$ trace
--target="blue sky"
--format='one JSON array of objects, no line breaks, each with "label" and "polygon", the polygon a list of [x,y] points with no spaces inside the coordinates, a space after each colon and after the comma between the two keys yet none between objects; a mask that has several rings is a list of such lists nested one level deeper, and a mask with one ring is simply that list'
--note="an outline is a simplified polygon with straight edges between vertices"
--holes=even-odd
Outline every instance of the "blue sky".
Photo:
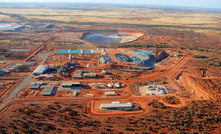
[{"label": "blue sky", "polygon": [[[178,6],[195,7],[215,8],[221,8],[221,0],[36,0],[35,3],[39,2],[40,3],[48,2],[59,3],[76,2],[85,3],[83,2],[90,3],[117,3],[134,4],[139,4],[156,5],[161,5]],[[31,0],[0,0],[0,2],[29,2],[33,0]]]}]

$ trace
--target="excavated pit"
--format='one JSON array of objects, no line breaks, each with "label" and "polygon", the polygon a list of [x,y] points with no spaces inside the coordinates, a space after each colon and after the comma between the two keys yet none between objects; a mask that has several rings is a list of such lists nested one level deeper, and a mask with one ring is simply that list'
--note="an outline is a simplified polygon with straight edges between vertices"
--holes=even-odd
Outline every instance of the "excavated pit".
[{"label": "excavated pit", "polygon": [[131,42],[144,35],[144,33],[138,32],[121,31],[113,30],[99,30],[97,31],[92,31],[84,33],[80,39],[93,43],[102,44],[117,44]]}]

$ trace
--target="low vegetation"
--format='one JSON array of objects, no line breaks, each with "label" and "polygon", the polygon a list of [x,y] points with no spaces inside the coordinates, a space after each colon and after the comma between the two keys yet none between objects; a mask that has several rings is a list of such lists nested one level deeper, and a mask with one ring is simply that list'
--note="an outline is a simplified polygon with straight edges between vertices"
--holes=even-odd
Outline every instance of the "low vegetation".
[{"label": "low vegetation", "polygon": [[58,104],[49,104],[45,105],[39,104],[27,104],[18,108],[14,108],[9,111],[8,116],[5,116],[1,119],[0,124],[1,132],[4,133],[118,133],[116,134],[125,133],[154,133],[168,131],[172,133],[188,133],[192,132],[199,133],[197,132],[208,133],[215,133],[219,130],[218,124],[221,124],[221,115],[220,102],[214,101],[192,101],[188,103],[188,106],[180,108],[176,108],[168,107],[161,103],[157,100],[154,100],[148,103],[152,110],[149,114],[145,113],[135,116],[131,115],[111,116],[100,116],[92,115],[88,114],[87,102],[82,102],[81,104],[77,102]]},{"label": "low vegetation", "polygon": [[157,44],[159,43],[147,43],[145,44],[121,44],[116,47],[120,48],[124,48],[133,47],[148,48],[150,47],[161,48],[175,48],[176,46],[166,44],[162,43]]},{"label": "low vegetation", "polygon": [[25,65],[23,65],[18,67],[13,71],[16,72],[30,72],[30,70],[29,66]]},{"label": "low vegetation", "polygon": [[209,65],[220,67],[221,65],[221,61],[212,61],[214,62],[210,62]]},{"label": "low vegetation", "polygon": [[5,56],[7,59],[14,60],[21,60],[26,58],[28,56],[22,52],[17,52],[15,53],[10,52],[6,53],[0,54],[1,55]]},{"label": "low vegetation", "polygon": [[181,104],[181,103],[180,99],[174,96],[167,96],[163,98],[163,101],[167,103],[177,105],[177,104]]},{"label": "low vegetation", "polygon": [[196,55],[192,55],[192,57],[197,58],[207,58],[209,57],[204,55],[200,55],[194,54]]}]

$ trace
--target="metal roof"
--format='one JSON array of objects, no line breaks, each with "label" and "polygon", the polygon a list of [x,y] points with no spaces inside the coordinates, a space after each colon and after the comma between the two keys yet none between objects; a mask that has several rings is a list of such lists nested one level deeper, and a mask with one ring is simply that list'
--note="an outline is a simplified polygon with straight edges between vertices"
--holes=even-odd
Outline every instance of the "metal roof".
[{"label": "metal roof", "polygon": [[103,55],[100,56],[102,57],[98,60],[102,63],[112,61],[112,60],[109,56]]},{"label": "metal roof", "polygon": [[36,62],[27,62],[25,63],[24,64],[24,65],[31,66],[37,65],[36,64]]},{"label": "metal roof", "polygon": [[0,74],[2,74],[7,73],[5,71],[1,70],[0,69]]},{"label": "metal roof", "polygon": [[36,84],[32,85],[32,84],[27,88],[32,89],[40,89],[40,86],[42,85],[38,84]]},{"label": "metal roof", "polygon": [[75,74],[71,77],[74,78],[82,78],[81,74],[77,74],[79,73]]},{"label": "metal roof", "polygon": [[55,89],[54,91],[54,86],[50,85],[45,85],[43,91],[42,90],[41,95],[48,96],[49,96],[53,95],[56,91]]},{"label": "metal roof", "polygon": [[[105,92],[105,95],[108,95],[106,96],[111,95],[109,96],[114,95],[119,95],[115,92]],[[113,102],[112,103],[113,105]]]},{"label": "metal roof", "polygon": [[68,86],[77,85],[81,85],[81,83],[79,82],[64,82],[63,81],[62,86]]},{"label": "metal roof", "polygon": [[34,70],[33,74],[43,74],[46,69],[48,69],[48,65],[40,65]]},{"label": "metal roof", "polygon": [[54,92],[55,94],[55,92],[54,88],[55,90],[55,86],[51,85],[42,85],[41,88],[43,88],[43,92],[42,90],[41,95],[48,96],[53,95]]},{"label": "metal roof", "polygon": [[109,108],[122,107],[132,107],[132,105],[129,101],[128,103],[120,103],[106,104],[101,104],[101,106],[99,107],[103,108],[108,107]]},{"label": "metal roof", "polygon": [[78,75],[79,74],[82,74],[83,72],[83,70],[77,70]]},{"label": "metal roof", "polygon": [[51,85],[42,85],[41,88],[49,90],[53,90],[55,86]]},{"label": "metal roof", "polygon": [[84,77],[96,77],[98,75],[95,73],[84,73],[84,75],[83,73]]}]

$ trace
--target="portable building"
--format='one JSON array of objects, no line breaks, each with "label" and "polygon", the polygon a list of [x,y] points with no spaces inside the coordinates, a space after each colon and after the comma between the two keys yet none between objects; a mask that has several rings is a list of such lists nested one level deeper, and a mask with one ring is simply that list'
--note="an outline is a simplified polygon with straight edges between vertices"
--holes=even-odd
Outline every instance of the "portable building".
[{"label": "portable building", "polygon": [[96,78],[97,76],[97,74],[95,73],[84,73],[83,76],[85,78]]},{"label": "portable building", "polygon": [[89,97],[93,97],[93,94],[87,94],[84,96]]},{"label": "portable building", "polygon": [[83,74],[83,70],[78,70],[77,73],[79,74]]},{"label": "portable building", "polygon": [[[105,92],[105,96],[117,96],[119,95],[115,92]],[[113,103],[112,102],[112,104],[113,104]]]},{"label": "portable building", "polygon": [[82,77],[82,75],[77,73],[78,74],[75,74],[71,77],[77,79],[81,79]]}]

